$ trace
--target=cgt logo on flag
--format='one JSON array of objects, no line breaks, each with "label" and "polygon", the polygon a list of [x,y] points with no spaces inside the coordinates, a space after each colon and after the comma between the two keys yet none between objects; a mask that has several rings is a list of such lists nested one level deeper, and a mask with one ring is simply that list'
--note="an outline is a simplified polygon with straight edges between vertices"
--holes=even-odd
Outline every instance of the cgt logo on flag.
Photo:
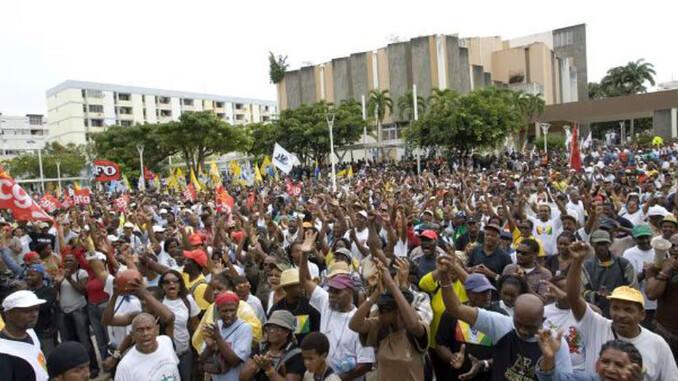
[{"label": "cgt logo on flag", "polygon": [[74,194],[74,200],[76,205],[89,205],[91,201],[90,196],[90,190],[86,188],[81,188],[83,189],[76,190]]},{"label": "cgt logo on flag", "polygon": [[55,197],[50,194],[46,194],[40,199],[39,204],[43,209],[49,213],[52,213],[62,206],[60,204],[59,202]]},{"label": "cgt logo on flag", "polygon": [[25,191],[20,185],[16,184],[14,179],[4,173],[0,174],[0,208],[5,209],[10,209],[15,219],[20,221],[35,220],[51,221],[52,219]]},{"label": "cgt logo on flag", "polygon": [[94,173],[96,181],[104,182],[116,180],[119,180],[121,176],[121,173],[119,165],[113,162],[105,160],[94,160]]}]

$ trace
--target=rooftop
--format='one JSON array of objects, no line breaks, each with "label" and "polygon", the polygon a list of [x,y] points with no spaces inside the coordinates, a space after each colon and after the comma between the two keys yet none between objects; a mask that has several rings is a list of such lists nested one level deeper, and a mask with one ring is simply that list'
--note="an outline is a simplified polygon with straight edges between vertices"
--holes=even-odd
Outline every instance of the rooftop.
[{"label": "rooftop", "polygon": [[206,99],[231,103],[258,104],[272,106],[277,106],[275,101],[236,97],[201,93],[186,92],[173,90],[160,89],[121,85],[71,80],[66,80],[60,84],[46,91],[46,95],[50,96],[67,89],[88,89],[106,91],[121,92],[148,95],[185,98],[200,99]]}]

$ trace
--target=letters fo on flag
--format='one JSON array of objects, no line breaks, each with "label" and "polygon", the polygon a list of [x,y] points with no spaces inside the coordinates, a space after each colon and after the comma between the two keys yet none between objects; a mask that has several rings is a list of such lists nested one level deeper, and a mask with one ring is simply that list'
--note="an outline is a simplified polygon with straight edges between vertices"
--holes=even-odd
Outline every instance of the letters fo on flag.
[{"label": "letters fo on flag", "polygon": [[273,165],[277,167],[283,172],[288,175],[294,166],[300,164],[299,159],[294,155],[289,152],[277,143],[275,143],[274,150],[272,160]]}]

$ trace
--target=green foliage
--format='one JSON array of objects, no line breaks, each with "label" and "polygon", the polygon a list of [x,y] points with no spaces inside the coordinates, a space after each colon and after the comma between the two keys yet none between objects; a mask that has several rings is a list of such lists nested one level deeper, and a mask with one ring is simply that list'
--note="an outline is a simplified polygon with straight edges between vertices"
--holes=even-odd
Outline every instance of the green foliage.
[{"label": "green foliage", "polygon": [[251,143],[245,128],[234,127],[225,122],[211,111],[202,111],[200,112],[188,112],[182,113],[178,121],[157,125],[155,136],[157,137],[159,146],[170,154],[175,153],[180,153],[188,166],[198,173],[201,168],[205,168],[205,160],[209,155],[238,151],[247,152]]},{"label": "green foliage", "polygon": [[656,74],[653,64],[646,62],[642,59],[630,62],[623,66],[614,67],[608,70],[606,75],[602,79],[600,83],[588,83],[589,97],[595,99],[643,93],[647,91],[645,83],[655,84],[654,77]]},{"label": "green foliage", "polygon": [[147,124],[139,124],[127,127],[115,126],[107,128],[105,132],[94,134],[92,135],[94,142],[94,152],[97,159],[103,159],[110,160],[119,164],[123,173],[130,177],[138,177],[140,174],[140,160],[137,145],[143,145],[144,166],[154,171],[159,171],[162,161],[168,156],[176,151],[169,150],[166,146],[158,144],[159,140],[158,133],[159,129],[163,127],[163,124]]},{"label": "green foliage", "polygon": [[[414,119],[414,108],[413,91],[410,90],[402,96],[398,98],[397,104],[398,114],[400,120],[405,120],[410,121]],[[423,97],[417,95],[417,107],[418,115],[423,115],[425,111],[426,107],[426,103]]]},{"label": "green foliage", "polygon": [[520,130],[523,120],[523,115],[512,91],[493,87],[489,87],[476,90],[463,97],[452,91],[442,90],[434,91],[429,101],[429,108],[422,118],[405,131],[405,136],[408,143],[422,147],[443,146],[449,149],[455,148],[464,151],[468,151],[472,148],[494,147],[502,143],[505,137]]},{"label": "green foliage", "polygon": [[385,117],[387,111],[392,114],[393,110],[393,102],[389,95],[389,90],[382,90],[374,89],[370,91],[367,105],[368,117],[375,117],[375,111],[376,113],[376,118],[381,125]]},{"label": "green foliage", "polygon": [[[56,162],[60,161],[60,165],[61,177],[73,177],[80,176],[81,172],[85,169],[87,162],[84,147],[70,143],[65,146],[55,142],[47,144],[41,153],[43,165],[43,173],[45,178],[57,178],[58,174],[57,169]],[[37,153],[33,152],[26,152],[12,159],[5,163],[6,167],[14,178],[38,178],[40,173],[39,170],[39,159]]]},{"label": "green foliage", "polygon": [[268,56],[269,64],[269,76],[272,83],[277,84],[283,80],[284,76],[289,64],[286,63],[287,59],[287,56],[277,55],[277,59],[273,52],[269,52],[269,58]]},{"label": "green foliage", "polygon": [[[548,136],[547,141],[549,150],[561,150],[565,149],[565,138],[563,135],[550,133]],[[542,134],[539,138],[535,139],[534,144],[539,150],[543,150],[544,144],[544,137]]]}]

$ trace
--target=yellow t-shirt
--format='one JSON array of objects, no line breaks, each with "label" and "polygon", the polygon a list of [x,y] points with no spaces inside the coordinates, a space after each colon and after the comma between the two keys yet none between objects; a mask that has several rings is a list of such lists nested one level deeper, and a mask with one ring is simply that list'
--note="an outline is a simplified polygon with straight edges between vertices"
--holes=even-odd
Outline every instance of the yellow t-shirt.
[{"label": "yellow t-shirt", "polygon": [[205,300],[204,295],[208,285],[205,279],[204,275],[201,275],[191,282],[189,280],[189,275],[186,273],[182,273],[183,280],[187,289],[190,293],[192,286],[202,281],[202,283],[197,285],[193,291],[192,295],[196,302],[199,308],[203,311],[208,307],[209,307],[210,303]]},{"label": "yellow t-shirt", "polygon": [[[442,297],[442,290],[439,286],[438,282],[434,280],[431,272],[422,277],[419,282],[419,286],[420,290],[428,293],[431,297],[431,305],[433,313],[433,318],[431,322],[429,333],[429,346],[433,348],[436,346],[435,338],[442,315],[445,311],[445,306]],[[452,285],[454,291],[461,303],[466,303],[468,298],[462,282],[455,280]]]},{"label": "yellow t-shirt", "polygon": [[[237,313],[237,317],[252,327],[253,335],[253,341],[256,343],[262,339],[262,324],[257,317],[255,311],[248,303],[241,300],[239,303]],[[193,335],[191,343],[198,353],[202,352],[204,344],[202,333],[202,330],[205,325],[214,323],[214,310],[215,312],[214,304],[210,304]]]}]

